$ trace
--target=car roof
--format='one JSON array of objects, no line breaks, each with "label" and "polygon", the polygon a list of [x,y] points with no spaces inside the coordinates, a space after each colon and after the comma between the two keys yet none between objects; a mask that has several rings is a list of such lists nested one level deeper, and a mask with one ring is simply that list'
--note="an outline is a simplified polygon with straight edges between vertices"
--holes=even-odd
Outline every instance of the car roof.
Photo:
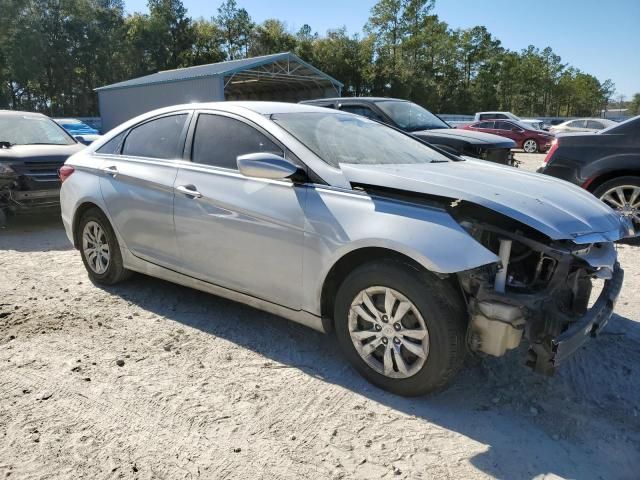
[{"label": "car roof", "polygon": [[383,101],[394,101],[412,103],[408,100],[395,98],[385,97],[333,97],[331,98],[326,98],[303,101],[300,102],[300,104],[309,104],[330,102],[334,102],[338,101],[343,102],[350,102],[354,103],[361,102],[369,102],[373,103]]},{"label": "car roof", "polygon": [[603,118],[593,117],[582,117],[578,118],[573,118],[566,121],[584,120],[588,120],[603,121],[610,122],[611,120]]},{"label": "car roof", "polygon": [[[224,101],[220,102],[209,102],[182,104],[165,107],[149,112],[149,116],[163,112],[168,111],[195,109],[212,109],[233,112],[239,108],[247,110],[263,115],[268,115],[282,113],[322,113],[326,114],[332,111],[327,108],[294,103],[262,101]],[[338,114],[343,112],[334,112]]]},{"label": "car roof", "polygon": [[53,120],[59,123],[79,124],[82,124],[83,122],[81,120],[72,118],[54,118]]},{"label": "car roof", "polygon": [[38,118],[50,118],[43,114],[35,112],[22,111],[10,110],[0,110],[0,117],[7,117],[30,116]]}]

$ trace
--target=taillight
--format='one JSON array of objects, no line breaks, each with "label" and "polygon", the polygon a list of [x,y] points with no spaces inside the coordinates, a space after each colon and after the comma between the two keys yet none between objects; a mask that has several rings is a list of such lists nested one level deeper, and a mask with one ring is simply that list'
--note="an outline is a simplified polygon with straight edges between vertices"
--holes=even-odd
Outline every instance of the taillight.
[{"label": "taillight", "polygon": [[551,147],[542,163],[543,167],[546,167],[552,158],[559,145],[558,140],[557,138],[552,141]]},{"label": "taillight", "polygon": [[67,165],[63,165],[58,171],[58,175],[61,181],[62,182],[63,182],[67,179],[73,174],[75,170],[74,167]]}]

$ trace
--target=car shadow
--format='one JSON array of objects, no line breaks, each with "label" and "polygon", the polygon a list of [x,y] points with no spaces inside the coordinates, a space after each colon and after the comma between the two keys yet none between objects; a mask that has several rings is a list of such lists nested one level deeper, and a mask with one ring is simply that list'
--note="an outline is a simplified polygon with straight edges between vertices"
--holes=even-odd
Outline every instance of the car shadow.
[{"label": "car shadow", "polygon": [[[615,314],[604,335],[571,358],[557,375],[549,378],[534,374],[523,365],[524,351],[516,351],[503,358],[478,360],[471,359],[450,388],[443,392],[422,398],[403,398],[378,389],[361,378],[343,359],[333,335],[325,335],[283,319],[225,299],[142,275],[136,275],[126,283],[111,287],[100,287],[150,312],[254,351],[274,362],[298,369],[314,377],[350,390],[387,406],[470,438],[486,446],[486,451],[471,459],[474,466],[487,474],[500,478],[530,478],[551,473],[566,478],[597,478],[600,473],[608,472],[608,478],[627,477],[630,461],[640,468],[640,458],[633,460],[634,453],[640,446],[640,419],[629,415],[637,401],[638,386],[629,389],[629,383],[640,382],[640,362],[629,361],[640,357],[636,347],[640,341],[640,324]],[[623,440],[597,445],[582,445],[583,431],[594,430],[605,436],[615,432]],[[600,466],[603,472],[590,471],[594,465]],[[592,388],[605,382],[606,389]],[[621,454],[626,462],[625,468],[620,465]]]},{"label": "car shadow", "polygon": [[71,250],[73,247],[66,236],[62,223],[59,212],[53,212],[48,214],[35,215],[13,216],[8,218],[7,224],[4,228],[0,228],[0,250],[12,250],[22,252],[55,251]]},{"label": "car shadow", "polygon": [[[534,374],[523,365],[524,351],[517,350],[502,358],[470,359],[450,388],[440,393],[420,398],[402,398],[376,388],[364,380],[348,365],[332,335],[325,335],[283,319],[225,299],[143,275],[136,275],[128,281],[113,287],[99,287],[150,312],[256,352],[272,362],[294,368],[323,381],[340,386],[388,407],[469,438],[486,447],[471,459],[473,466],[488,475],[500,478],[529,478],[551,474],[567,478],[633,478],[631,467],[640,468],[640,421],[637,394],[640,381],[640,323],[615,314],[600,338],[588,344],[565,364],[554,377],[548,378]],[[27,252],[72,249],[58,216],[11,218],[8,228],[0,230],[0,249]],[[601,442],[593,443],[597,435],[601,435]]]}]

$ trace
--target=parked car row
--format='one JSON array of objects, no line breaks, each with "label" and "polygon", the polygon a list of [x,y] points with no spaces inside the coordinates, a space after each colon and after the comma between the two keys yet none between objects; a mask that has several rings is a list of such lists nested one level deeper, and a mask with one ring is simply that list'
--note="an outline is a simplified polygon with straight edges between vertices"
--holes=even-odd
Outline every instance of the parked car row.
[{"label": "parked car row", "polygon": [[[387,117],[375,120],[346,112],[340,99],[332,107],[262,102],[231,102],[180,105],[157,110],[128,121],[69,159],[60,170],[62,217],[67,236],[79,252],[89,275],[95,283],[115,284],[137,271],[236,300],[325,332],[334,331],[345,356],[364,377],[380,387],[402,395],[416,395],[442,388],[460,369],[467,350],[500,357],[523,342],[528,344],[527,364],[539,372],[550,374],[607,324],[624,280],[613,242],[635,234],[629,217],[618,214],[585,190],[561,180],[455,154],[447,148],[437,148],[412,134],[438,122],[431,115],[406,104],[384,104],[383,100],[372,101]],[[592,278],[604,279],[604,287],[593,305],[589,308]],[[564,137],[555,153],[563,152]],[[394,127],[383,124],[394,118]]]}]

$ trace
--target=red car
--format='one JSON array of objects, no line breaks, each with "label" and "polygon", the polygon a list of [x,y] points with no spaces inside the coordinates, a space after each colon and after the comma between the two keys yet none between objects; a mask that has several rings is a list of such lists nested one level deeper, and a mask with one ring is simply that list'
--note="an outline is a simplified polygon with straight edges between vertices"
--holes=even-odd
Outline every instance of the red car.
[{"label": "red car", "polygon": [[475,122],[462,128],[469,130],[484,132],[509,138],[515,141],[517,148],[521,148],[527,153],[546,152],[551,146],[551,144],[555,137],[547,132],[535,129],[525,124],[516,121],[506,120],[484,120],[486,121]]}]

